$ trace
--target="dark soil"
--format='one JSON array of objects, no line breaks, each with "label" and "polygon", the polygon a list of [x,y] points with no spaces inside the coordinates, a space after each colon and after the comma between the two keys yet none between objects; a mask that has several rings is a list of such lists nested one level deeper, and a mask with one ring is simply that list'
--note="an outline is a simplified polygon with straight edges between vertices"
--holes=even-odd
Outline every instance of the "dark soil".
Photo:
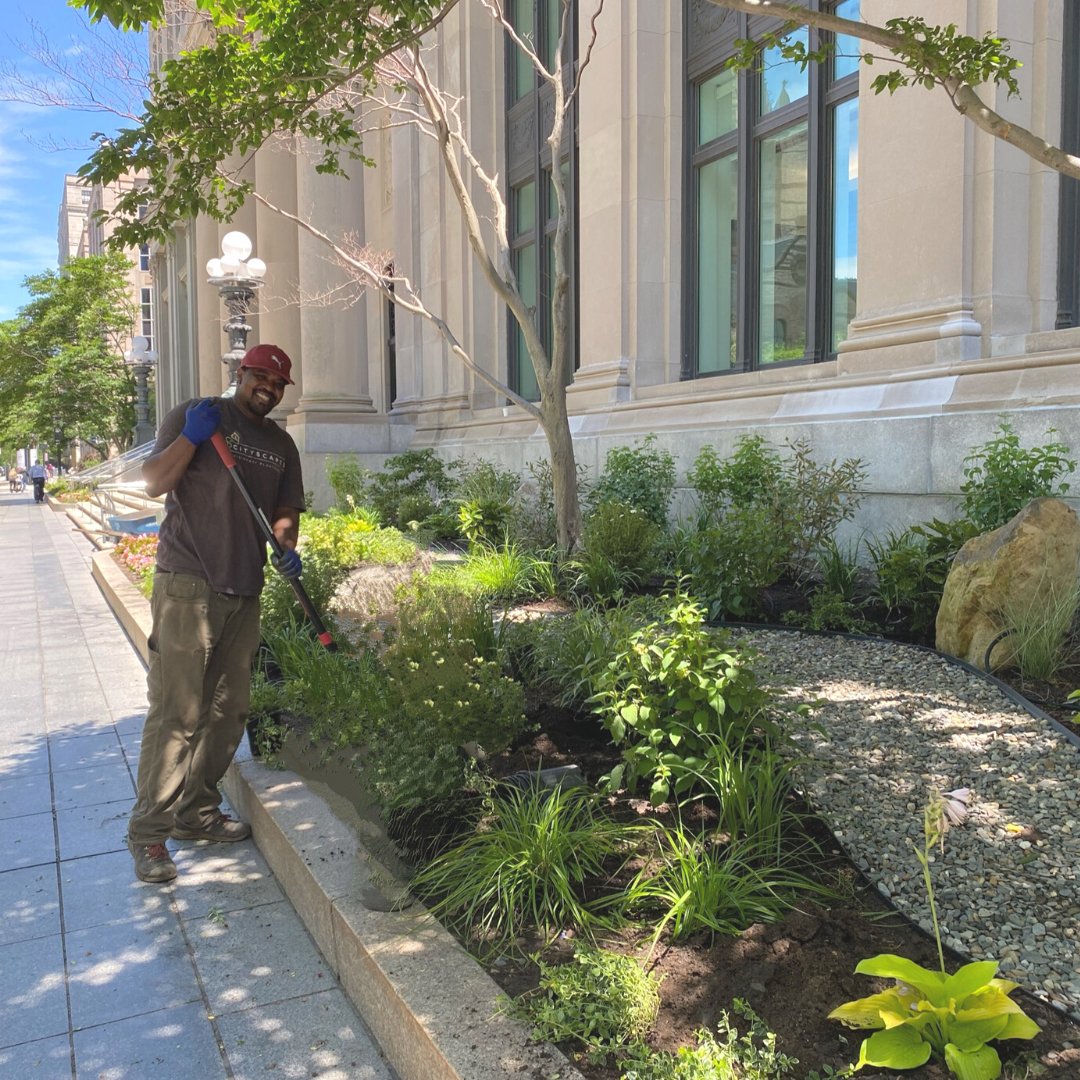
[{"label": "dark soil", "polygon": [[[852,973],[857,961],[884,952],[898,954],[935,968],[938,956],[934,941],[888,906],[850,864],[827,831],[811,822],[810,834],[820,845],[819,880],[837,890],[839,897],[826,906],[804,905],[773,925],[755,924],[736,937],[697,940],[677,945],[660,945],[651,956],[650,968],[661,981],[662,1008],[649,1042],[653,1048],[670,1051],[693,1043],[696,1029],[715,1029],[718,1017],[737,997],[746,1000],[777,1036],[777,1049],[800,1060],[797,1077],[828,1065],[838,1069],[856,1059],[862,1035],[827,1019],[827,1013],[840,1003],[884,989],[887,983]],[[541,731],[495,765],[497,773],[577,763],[591,780],[612,766],[611,748],[592,719],[557,710],[546,710]],[[1080,1025],[1036,999],[1017,990],[1013,996],[1044,1031],[1035,1041],[1000,1044],[1003,1060],[1015,1062],[1014,1080],[1027,1076],[1020,1061],[1040,1063],[1049,1078],[1080,1078]],[[492,976],[512,995],[534,987],[537,974],[530,963],[502,961],[491,969]],[[562,1046],[591,1080],[617,1080],[620,1071],[611,1063],[598,1065],[576,1057],[573,1046]],[[641,956],[649,954],[649,939],[627,932],[602,944]],[[943,1066],[931,1064],[902,1076],[928,1079],[948,1076]],[[867,1069],[859,1075],[888,1077],[888,1071]],[[946,955],[951,970],[965,960]],[[523,954],[539,943],[522,942]],[[557,962],[557,949],[547,960]]]}]

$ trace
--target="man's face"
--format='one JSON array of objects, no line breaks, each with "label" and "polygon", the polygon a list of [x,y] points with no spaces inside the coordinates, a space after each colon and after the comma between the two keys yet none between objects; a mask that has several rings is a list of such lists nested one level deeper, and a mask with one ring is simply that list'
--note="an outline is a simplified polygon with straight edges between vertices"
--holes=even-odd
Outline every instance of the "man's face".
[{"label": "man's face", "polygon": [[241,410],[254,418],[262,418],[271,412],[281,401],[287,384],[284,378],[272,372],[259,368],[243,368],[241,372],[234,400]]}]

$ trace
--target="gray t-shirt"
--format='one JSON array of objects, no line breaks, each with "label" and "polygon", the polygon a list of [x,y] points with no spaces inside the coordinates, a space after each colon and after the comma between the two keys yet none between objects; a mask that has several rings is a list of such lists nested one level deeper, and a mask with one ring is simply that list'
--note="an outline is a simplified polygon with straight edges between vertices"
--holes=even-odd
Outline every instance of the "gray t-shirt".
[{"label": "gray t-shirt", "polygon": [[[267,548],[263,533],[209,439],[199,445],[182,479],[165,499],[166,516],[159,533],[157,565],[161,570],[198,575],[208,581],[217,592],[248,596],[261,593]],[[266,419],[260,424],[247,418],[230,399],[215,399],[222,413],[219,428],[231,450],[239,472],[254,501],[270,521],[276,507],[304,508],[304,496],[299,454],[291,437],[274,422]],[[172,409],[160,425],[153,454],[161,452],[181,434],[187,409],[195,398]]]}]

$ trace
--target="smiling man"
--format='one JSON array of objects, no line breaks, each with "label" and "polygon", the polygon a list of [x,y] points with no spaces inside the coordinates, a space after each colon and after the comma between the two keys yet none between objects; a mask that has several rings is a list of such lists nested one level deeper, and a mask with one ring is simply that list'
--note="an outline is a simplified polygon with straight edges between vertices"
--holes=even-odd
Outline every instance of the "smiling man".
[{"label": "smiling man", "polygon": [[160,531],[151,607],[153,624],[149,640],[148,709],[140,754],[136,803],[129,823],[128,840],[138,879],[159,884],[176,878],[176,868],[166,846],[167,838],[232,842],[249,837],[250,827],[221,813],[218,785],[239,745],[247,716],[252,662],[259,643],[259,606],[267,542],[210,441],[219,430],[230,447],[246,486],[285,550],[273,565],[284,577],[298,577],[302,564],[295,550],[304,495],[299,456],[291,437],[267,416],[280,402],[291,380],[291,360],[280,347],[263,343],[248,350],[239,365],[239,382],[234,397],[197,399],[180,404],[163,419],[152,454],[142,466],[148,495],[166,495],[166,515]]}]

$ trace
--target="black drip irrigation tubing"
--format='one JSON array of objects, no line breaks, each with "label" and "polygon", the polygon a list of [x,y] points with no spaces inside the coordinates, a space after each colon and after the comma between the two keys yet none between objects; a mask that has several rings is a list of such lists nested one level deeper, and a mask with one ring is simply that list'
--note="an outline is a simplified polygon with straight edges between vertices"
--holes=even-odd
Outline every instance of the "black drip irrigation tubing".
[{"label": "black drip irrigation tubing", "polygon": [[[978,677],[999,689],[1004,696],[1036,718],[1046,722],[1069,743],[1080,750],[1080,737],[1006,683],[995,676],[965,661],[928,646],[877,636],[840,631],[810,630],[784,625],[736,621],[708,620],[707,625],[719,628],[729,628],[750,631],[779,631],[789,633],[890,645],[916,650],[933,655]],[[926,930],[921,926],[859,868],[847,846],[830,827],[829,832],[865,883],[874,890],[888,908],[920,933],[927,935]],[[1074,1022],[1080,1023],[1080,1007],[1074,1010],[1038,995],[1021,985],[1020,991],[1033,1001],[1050,1008]],[[973,957],[946,944],[951,953],[967,962],[972,962]],[[990,642],[985,655],[984,664],[995,645],[1010,632],[1006,631]],[[812,807],[812,802],[803,790],[800,794]]]}]

